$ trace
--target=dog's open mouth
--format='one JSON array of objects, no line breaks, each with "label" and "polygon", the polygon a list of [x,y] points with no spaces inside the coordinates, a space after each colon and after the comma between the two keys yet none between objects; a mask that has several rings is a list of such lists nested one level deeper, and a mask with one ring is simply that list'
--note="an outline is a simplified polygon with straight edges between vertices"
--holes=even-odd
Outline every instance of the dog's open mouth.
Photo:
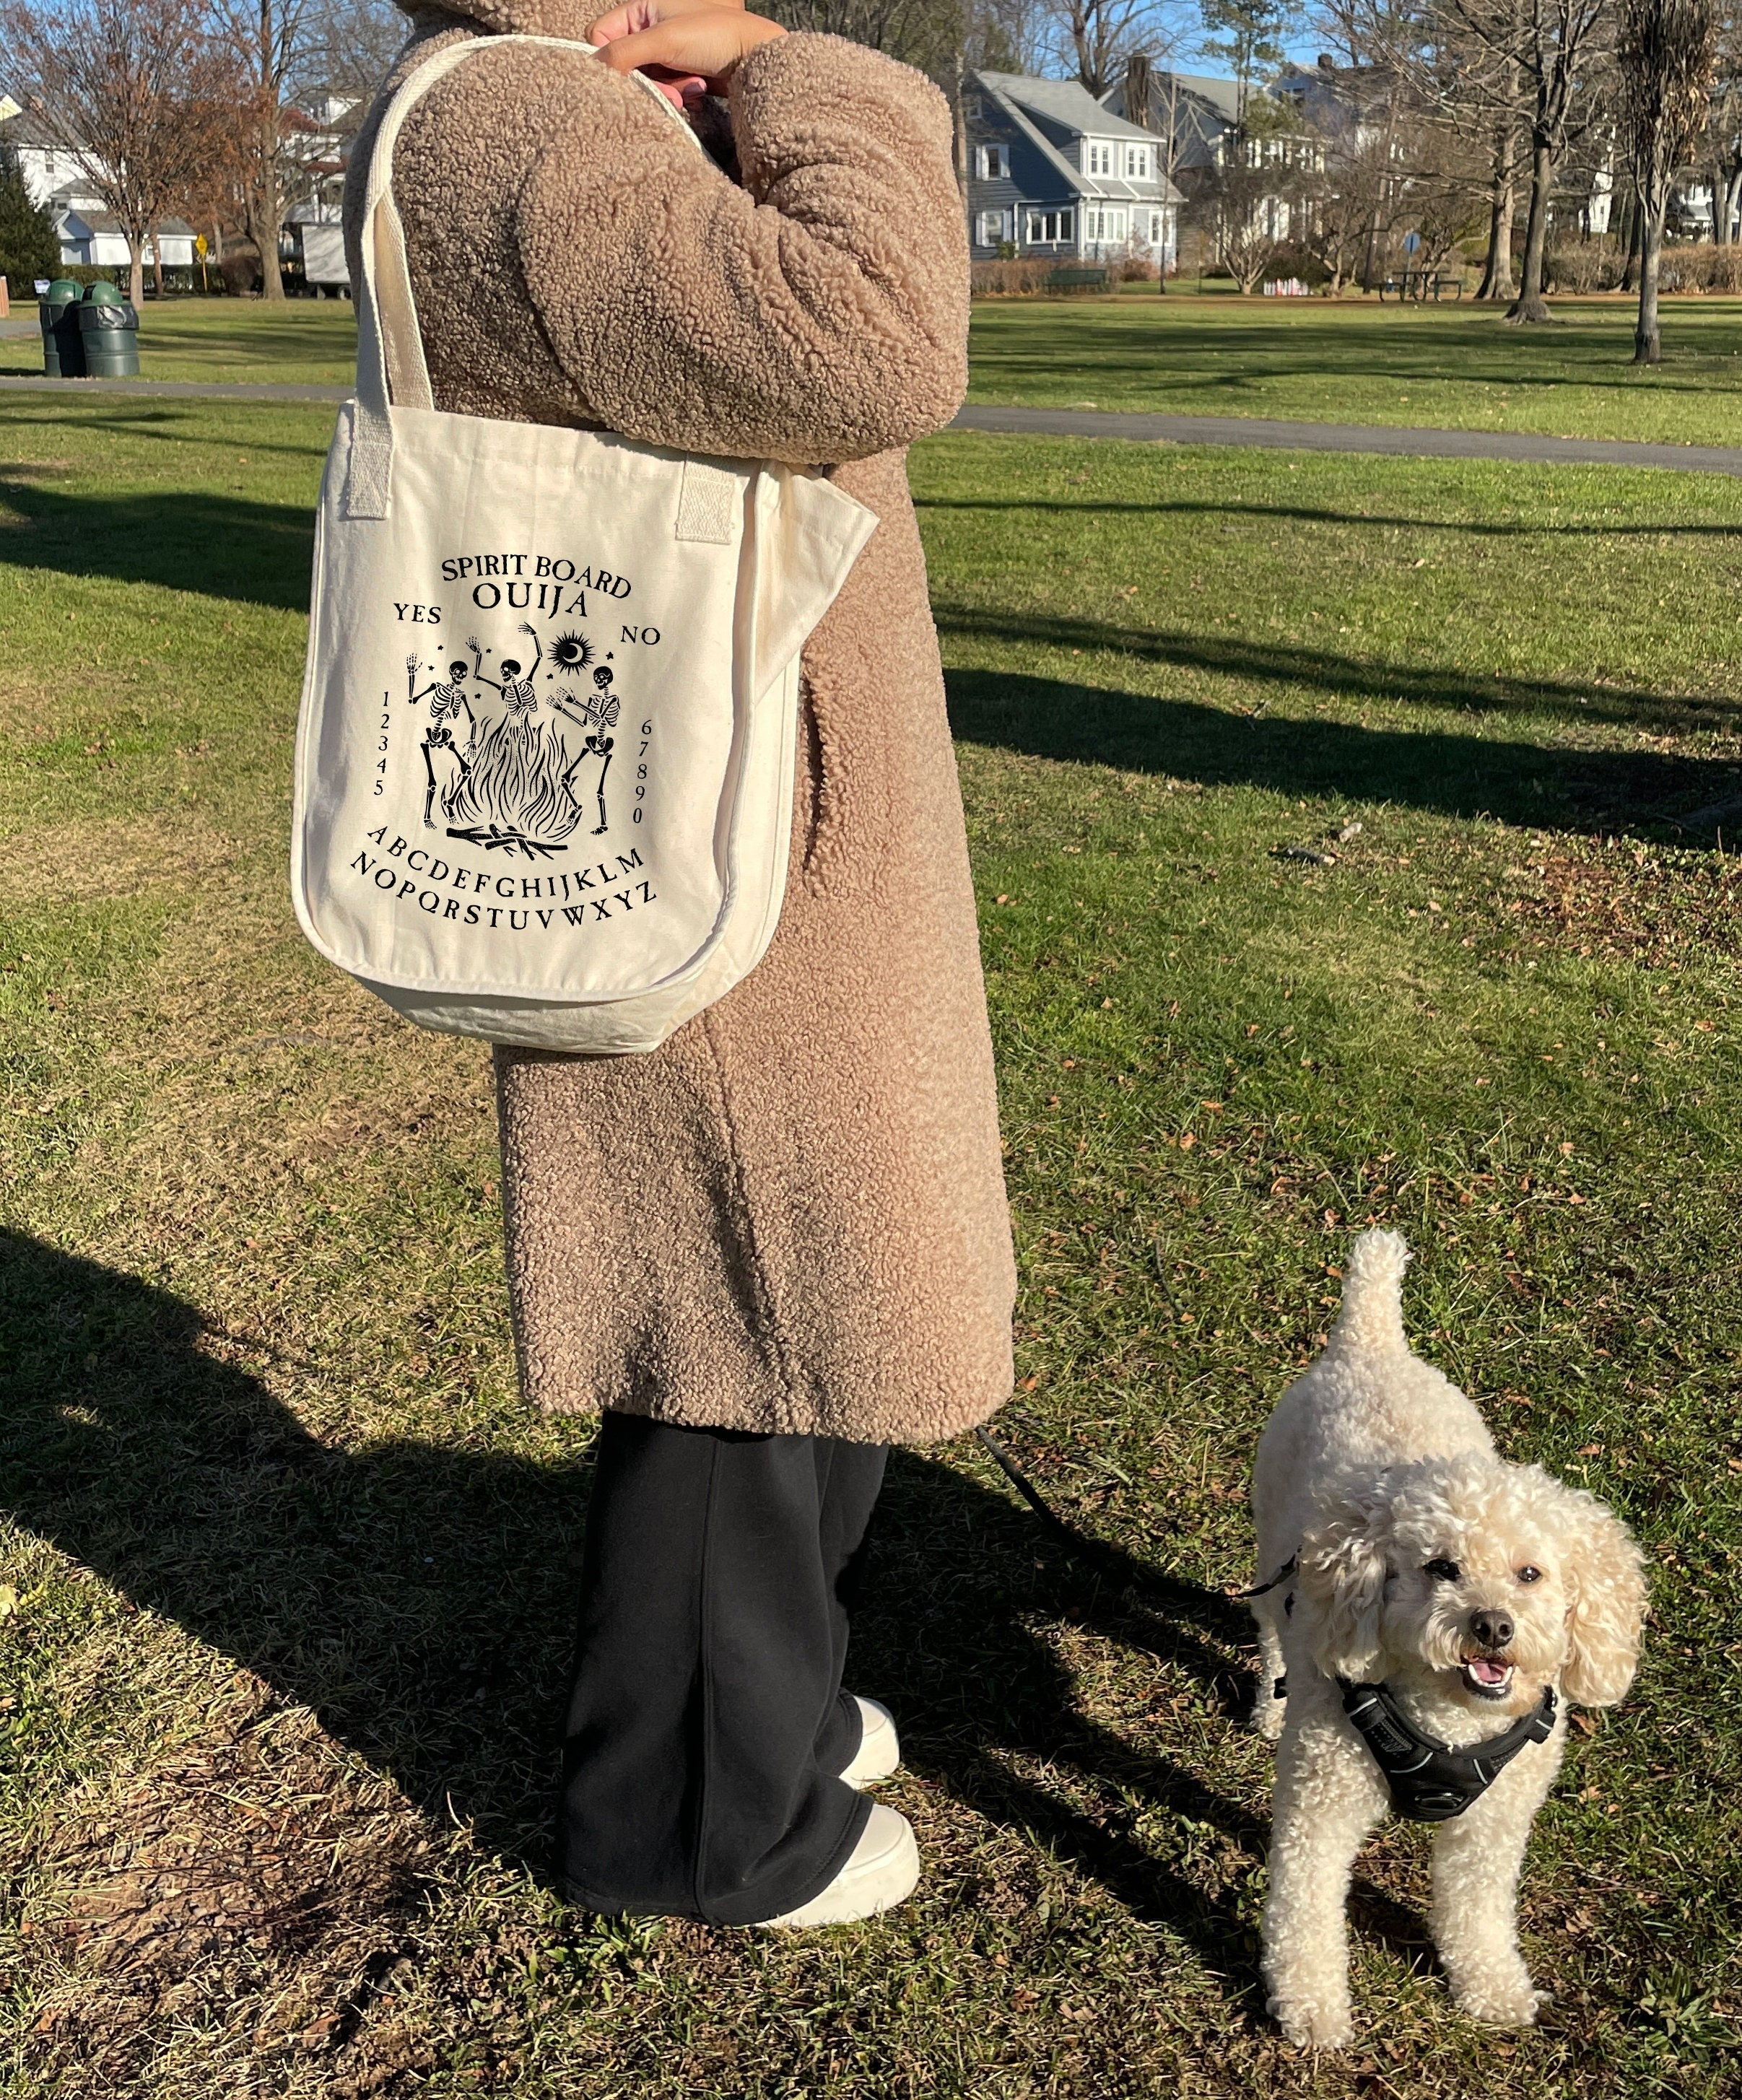
[{"label": "dog's open mouth", "polygon": [[1510,1690],[1514,1673],[1513,1665],[1490,1656],[1476,1656],[1465,1658],[1461,1665],[1461,1674],[1467,1688],[1478,1696],[1493,1701],[1504,1698]]}]

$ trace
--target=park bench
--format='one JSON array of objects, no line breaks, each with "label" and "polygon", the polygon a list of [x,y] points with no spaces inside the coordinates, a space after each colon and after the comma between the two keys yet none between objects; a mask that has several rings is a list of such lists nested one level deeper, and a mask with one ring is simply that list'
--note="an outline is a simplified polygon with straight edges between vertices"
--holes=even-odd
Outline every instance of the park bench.
[{"label": "park bench", "polygon": [[1378,298],[1383,304],[1387,296],[1419,302],[1428,299],[1439,302],[1448,290],[1454,300],[1462,298],[1463,279],[1460,274],[1423,271],[1407,271],[1385,277],[1378,287]]},{"label": "park bench", "polygon": [[1056,291],[1084,290],[1105,290],[1109,287],[1111,273],[1105,267],[1078,266],[1056,267],[1049,273],[1046,281],[1047,289]]}]

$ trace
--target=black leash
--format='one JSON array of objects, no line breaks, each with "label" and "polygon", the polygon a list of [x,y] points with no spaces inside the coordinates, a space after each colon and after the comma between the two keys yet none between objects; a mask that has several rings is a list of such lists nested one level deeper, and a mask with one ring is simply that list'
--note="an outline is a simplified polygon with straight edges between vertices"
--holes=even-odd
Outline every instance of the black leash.
[{"label": "black leash", "polygon": [[[1092,1558],[1105,1555],[1109,1550],[1056,1513],[998,1440],[981,1426],[975,1430],[975,1436],[995,1461],[1015,1489],[1043,1524],[1080,1555]],[[1268,1593],[1297,1571],[1298,1555],[1291,1555],[1288,1562],[1268,1582],[1249,1590],[1216,1593],[1235,1602]]]}]

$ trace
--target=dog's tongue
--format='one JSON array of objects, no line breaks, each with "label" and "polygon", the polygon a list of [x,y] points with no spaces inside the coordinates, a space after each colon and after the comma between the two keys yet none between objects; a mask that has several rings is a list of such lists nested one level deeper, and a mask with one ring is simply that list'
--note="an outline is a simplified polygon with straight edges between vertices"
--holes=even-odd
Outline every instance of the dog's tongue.
[{"label": "dog's tongue", "polygon": [[1508,1674],[1506,1667],[1499,1662],[1485,1657],[1477,1657],[1471,1660],[1466,1665],[1471,1675],[1480,1683],[1488,1685],[1498,1685],[1504,1683]]}]

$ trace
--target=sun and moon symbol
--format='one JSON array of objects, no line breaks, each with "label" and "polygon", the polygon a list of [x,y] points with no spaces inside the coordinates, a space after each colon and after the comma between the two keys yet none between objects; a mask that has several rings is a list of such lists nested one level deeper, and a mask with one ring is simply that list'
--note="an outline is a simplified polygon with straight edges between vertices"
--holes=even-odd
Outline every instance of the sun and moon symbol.
[{"label": "sun and moon symbol", "polygon": [[[558,638],[551,648],[551,659],[557,667],[566,673],[577,676],[594,664],[596,653],[591,642],[583,635],[571,632]],[[611,652],[607,652],[608,661]]]}]

